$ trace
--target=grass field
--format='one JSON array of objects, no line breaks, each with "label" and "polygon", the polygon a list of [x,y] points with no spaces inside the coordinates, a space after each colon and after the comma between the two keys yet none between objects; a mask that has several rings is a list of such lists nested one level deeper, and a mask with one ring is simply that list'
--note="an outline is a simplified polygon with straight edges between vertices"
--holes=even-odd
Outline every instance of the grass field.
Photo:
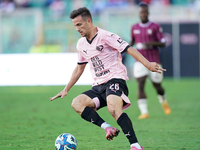
[{"label": "grass field", "polygon": [[[78,150],[130,150],[129,143],[121,131],[119,136],[112,141],[107,141],[105,138],[105,133],[102,129],[83,120],[71,107],[71,102],[73,98],[82,92],[90,88],[92,86],[74,86],[64,99],[60,99],[50,102],[49,98],[53,96],[63,89],[65,86],[32,86],[28,87],[0,87],[0,150],[54,150],[54,143],[56,138],[59,134],[67,132],[73,134],[76,138],[78,142]],[[129,97],[132,103],[131,107],[125,111],[132,120],[134,128],[140,144],[144,147],[145,150],[200,150],[200,79],[182,79],[178,81],[174,81],[173,79],[165,79],[163,85],[166,91],[167,97],[172,109],[172,114],[168,116],[164,114],[158,101],[157,96],[150,82],[147,82],[146,87],[149,103],[150,118],[145,120],[138,120],[137,118],[140,113],[137,106],[136,95],[136,83],[134,80],[128,81],[129,93],[130,91]],[[114,126],[120,128],[116,122],[107,111],[107,107],[98,111],[101,116],[109,123]]]}]

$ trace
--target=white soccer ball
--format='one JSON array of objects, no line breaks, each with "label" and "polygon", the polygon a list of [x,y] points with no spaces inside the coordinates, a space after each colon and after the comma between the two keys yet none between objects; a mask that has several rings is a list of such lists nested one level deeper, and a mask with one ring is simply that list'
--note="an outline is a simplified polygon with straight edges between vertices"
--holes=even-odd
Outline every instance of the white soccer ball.
[{"label": "white soccer ball", "polygon": [[64,134],[59,135],[56,140],[55,142],[55,146],[56,150],[76,150],[77,146],[77,141],[75,137],[71,134],[67,133],[62,133]]}]

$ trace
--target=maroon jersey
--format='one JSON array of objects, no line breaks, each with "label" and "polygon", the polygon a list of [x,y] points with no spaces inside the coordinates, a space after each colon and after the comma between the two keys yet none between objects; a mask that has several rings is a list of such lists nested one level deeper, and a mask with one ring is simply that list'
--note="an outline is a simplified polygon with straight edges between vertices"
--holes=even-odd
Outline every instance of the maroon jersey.
[{"label": "maroon jersey", "polygon": [[137,50],[148,60],[151,62],[155,62],[160,64],[159,54],[159,50],[158,47],[153,47],[147,48],[144,44],[148,42],[152,42],[157,41],[164,43],[165,43],[165,39],[162,32],[162,28],[157,24],[149,21],[150,22],[144,23],[146,24],[138,23],[132,26],[131,31],[131,37],[134,42],[135,40],[135,45]]}]

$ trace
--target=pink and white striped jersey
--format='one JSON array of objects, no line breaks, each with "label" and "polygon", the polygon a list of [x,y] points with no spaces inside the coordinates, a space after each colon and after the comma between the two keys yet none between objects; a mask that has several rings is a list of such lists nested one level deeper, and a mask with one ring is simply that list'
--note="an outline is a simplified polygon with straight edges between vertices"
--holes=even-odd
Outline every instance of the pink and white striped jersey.
[{"label": "pink and white striped jersey", "polygon": [[126,80],[128,80],[127,72],[126,67],[122,64],[122,60],[121,53],[126,51],[129,46],[129,44],[121,39],[118,35],[112,33],[99,28],[97,28],[98,31],[94,38],[90,41],[85,37],[80,38],[77,44],[78,58],[78,64],[89,63],[92,76],[94,80],[93,86],[105,83],[109,80],[113,78],[118,78]]},{"label": "pink and white striped jersey", "polygon": [[158,24],[148,21],[150,22],[144,23],[146,24],[138,23],[132,26],[131,31],[131,37],[135,42],[136,49],[148,60],[151,62],[155,62],[160,64],[159,54],[159,50],[158,47],[155,47],[147,48],[144,44],[148,42],[158,41],[164,43],[165,43],[165,39],[163,35],[162,29]]}]

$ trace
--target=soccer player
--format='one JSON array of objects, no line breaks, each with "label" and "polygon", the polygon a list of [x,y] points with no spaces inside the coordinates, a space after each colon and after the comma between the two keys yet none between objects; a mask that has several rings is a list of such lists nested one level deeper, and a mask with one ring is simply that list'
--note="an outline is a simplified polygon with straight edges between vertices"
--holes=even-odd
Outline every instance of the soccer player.
[{"label": "soccer player", "polygon": [[138,51],[131,47],[117,35],[113,33],[104,30],[93,25],[91,13],[86,7],[83,7],[78,9],[71,12],[70,17],[72,20],[73,24],[82,37],[79,40],[77,44],[78,58],[77,66],[76,66],[68,83],[64,89],[54,97],[50,98],[50,102],[51,101],[59,97],[63,98],[63,97],[67,95],[72,86],[75,84],[82,74],[84,70],[86,65],[89,64],[92,75],[94,81],[92,89],[84,92],[75,98],[73,100],[71,105],[74,110],[85,120],[94,124],[100,127],[105,130],[106,134],[106,139],[111,140],[118,135],[120,131],[106,122],[98,115],[97,110],[103,107],[107,106],[109,112],[117,122],[118,124],[129,141],[131,146],[131,150],[137,150],[144,149],[139,144],[133,128],[132,123],[130,119],[127,114],[122,111],[130,106],[130,101],[128,98],[128,89],[126,84],[126,80],[128,80],[126,69],[122,62],[121,53],[126,52],[146,66],[149,70],[160,73],[166,70],[159,67],[157,63],[153,62],[150,62],[141,55]]},{"label": "soccer player", "polygon": [[[130,46],[132,46],[135,44],[136,48],[147,60],[151,62],[156,62],[161,68],[161,65],[159,55],[159,47],[164,47],[165,45],[165,38],[163,37],[162,28],[157,24],[153,22],[149,21],[148,17],[149,13],[148,6],[146,3],[141,3],[139,6],[139,15],[141,22],[136,24],[132,26],[131,31],[131,41]],[[134,67],[133,72],[138,84],[138,106],[140,110],[141,114],[138,118],[139,119],[144,119],[149,118],[149,114],[147,106],[147,98],[146,94],[144,90],[146,78],[147,78],[148,76],[157,92],[159,101],[161,104],[164,111],[167,116],[171,113],[171,110],[165,95],[165,91],[161,84],[161,83],[163,79],[163,73],[160,74],[156,72],[152,72],[147,69],[142,63],[136,60],[135,64],[134,62]]]}]

